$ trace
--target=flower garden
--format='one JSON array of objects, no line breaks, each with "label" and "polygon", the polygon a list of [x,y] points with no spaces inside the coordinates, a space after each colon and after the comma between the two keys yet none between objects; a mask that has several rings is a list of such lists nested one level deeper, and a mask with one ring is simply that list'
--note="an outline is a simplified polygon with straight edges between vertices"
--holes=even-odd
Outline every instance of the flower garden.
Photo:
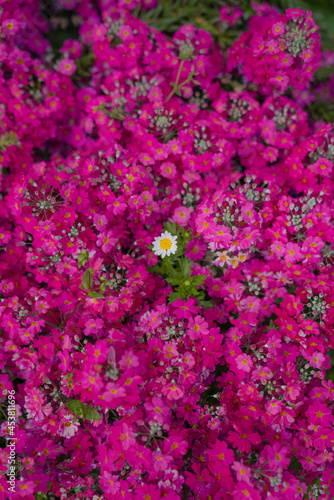
[{"label": "flower garden", "polygon": [[[1,410],[0,499],[55,500],[255,500],[334,499],[334,423],[330,352],[334,347],[334,130],[331,122],[310,112],[319,89],[334,93],[334,79],[319,85],[316,74],[334,61],[334,52],[322,50],[319,29],[310,12],[295,7],[283,11],[267,3],[224,2],[217,10],[219,36],[237,33],[225,48],[211,32],[186,22],[172,33],[156,28],[149,17],[160,8],[155,0],[64,0],[49,3],[36,0],[1,1],[0,196],[0,388]],[[73,32],[55,47],[51,37],[58,11],[72,14]],[[11,414],[8,395],[15,399],[15,410]]]}]

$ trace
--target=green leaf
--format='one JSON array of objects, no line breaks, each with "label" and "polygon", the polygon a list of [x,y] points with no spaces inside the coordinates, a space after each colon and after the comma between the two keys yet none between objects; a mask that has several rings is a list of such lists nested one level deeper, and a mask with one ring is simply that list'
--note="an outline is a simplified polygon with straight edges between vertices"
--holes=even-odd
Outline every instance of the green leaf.
[{"label": "green leaf", "polygon": [[47,500],[47,495],[45,495],[45,494],[41,492],[37,492],[36,494],[35,492],[35,500]]},{"label": "green leaf", "polygon": [[86,290],[90,290],[92,286],[93,282],[93,270],[92,268],[88,268],[85,272],[82,279],[82,285]]},{"label": "green leaf", "polygon": [[184,294],[180,292],[172,292],[172,293],[168,295],[168,299],[171,304],[173,302],[180,298],[183,298],[184,296]]},{"label": "green leaf", "polygon": [[323,101],[316,100],[312,102],[309,108],[312,116],[316,120],[323,120],[330,123],[334,122],[334,99],[327,99]]},{"label": "green leaf", "polygon": [[206,275],[201,275],[197,276],[192,276],[191,278],[192,282],[195,286],[199,286],[203,284],[205,281],[207,277]]},{"label": "green leaf", "polygon": [[83,419],[88,420],[91,422],[101,419],[102,417],[94,407],[89,406],[82,402],[78,400],[71,400],[66,403],[66,405],[70,412],[74,413],[75,417],[74,421],[76,421],[78,417],[82,417]]},{"label": "green leaf", "polygon": [[86,264],[87,261],[89,257],[89,253],[88,250],[84,250],[84,251],[78,254],[78,266],[79,268]]},{"label": "green leaf", "polygon": [[88,52],[90,53],[86,54],[79,59],[81,60],[79,60],[84,67],[88,67],[92,65],[92,61],[94,60],[94,53],[92,52]]},{"label": "green leaf", "polygon": [[185,277],[188,275],[190,270],[192,266],[192,261],[185,257],[184,257],[180,259],[180,268],[183,275]]},{"label": "green leaf", "polygon": [[290,468],[294,469],[294,471],[301,471],[303,469],[298,459],[294,455],[291,459],[290,464]]},{"label": "green leaf", "polygon": [[74,421],[76,421],[79,416],[82,415],[83,415],[84,407],[85,407],[84,403],[78,400],[71,400],[66,403],[66,407],[70,410],[69,411],[75,414],[75,418]]},{"label": "green leaf", "polygon": [[12,131],[8,132],[7,134],[7,132],[1,136],[0,137],[0,151],[2,151],[6,150],[6,148],[11,146],[15,144],[18,140],[16,133]]},{"label": "green leaf", "polygon": [[92,298],[96,298],[100,299],[104,298],[104,295],[96,291],[90,291],[88,294],[88,296]]},{"label": "green leaf", "polygon": [[214,306],[214,304],[213,304],[209,301],[201,299],[202,298],[197,298],[198,301],[201,306],[205,308],[213,308]]},{"label": "green leaf", "polygon": [[147,266],[147,269],[152,272],[156,274],[161,274],[161,264],[157,263],[159,264],[156,264],[151,266]]},{"label": "green leaf", "polygon": [[322,67],[315,71],[314,78],[315,80],[319,82],[323,82],[329,80],[334,71],[334,67],[330,65],[328,66]]},{"label": "green leaf", "polygon": [[85,419],[91,422],[93,422],[102,419],[102,417],[95,408],[89,406],[85,406],[83,414],[84,418]]},{"label": "green leaf", "polygon": [[177,226],[175,222],[171,223],[170,222],[166,222],[164,225],[165,230],[166,230],[172,234],[172,235],[176,235],[177,233]]},{"label": "green leaf", "polygon": [[180,274],[174,275],[176,276],[166,278],[165,281],[166,281],[174,286],[181,285],[184,281],[184,279],[182,275]]}]

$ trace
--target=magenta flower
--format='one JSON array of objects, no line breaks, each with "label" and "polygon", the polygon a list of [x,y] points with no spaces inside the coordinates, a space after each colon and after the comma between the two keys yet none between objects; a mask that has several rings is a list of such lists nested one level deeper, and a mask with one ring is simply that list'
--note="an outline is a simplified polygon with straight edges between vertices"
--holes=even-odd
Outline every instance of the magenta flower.
[{"label": "magenta flower", "polygon": [[237,485],[232,494],[234,500],[250,500],[248,499],[257,500],[261,500],[261,497],[259,492],[254,489],[251,485],[243,481],[242,481],[237,484]]},{"label": "magenta flower", "polygon": [[150,413],[151,417],[152,418],[153,418],[158,422],[163,422],[168,411],[168,409],[164,404],[161,398],[155,397],[153,397],[151,402],[145,402],[145,409]]},{"label": "magenta flower", "polygon": [[78,430],[79,425],[78,421],[74,422],[74,418],[73,415],[66,415],[68,416],[64,416],[60,423],[59,431],[60,435],[66,438],[69,438],[74,436]]},{"label": "magenta flower", "polygon": [[201,240],[195,239],[191,239],[188,243],[185,255],[187,257],[191,260],[203,260],[201,259],[205,256],[207,249],[207,247],[205,243],[204,244]]},{"label": "magenta flower", "polygon": [[208,324],[203,317],[197,315],[194,319],[190,317],[188,324],[188,328],[187,333],[191,339],[196,339],[200,336],[209,334]]},{"label": "magenta flower", "polygon": [[193,299],[190,299],[184,302],[182,299],[176,299],[172,304],[172,305],[176,310],[175,309],[175,314],[178,319],[185,318],[190,318],[192,314],[193,313],[197,312],[197,310],[193,303],[195,303]]},{"label": "magenta flower", "polygon": [[305,414],[308,418],[311,424],[320,425],[323,427],[329,426],[334,420],[331,409],[324,403],[317,402],[309,406]]},{"label": "magenta flower", "polygon": [[113,232],[111,231],[107,231],[109,232],[102,232],[98,237],[97,242],[97,246],[102,247],[102,252],[106,253],[110,252],[113,247],[115,246],[117,239],[113,237]]},{"label": "magenta flower", "polygon": [[[279,10],[266,2],[252,3],[253,15],[246,15],[241,6],[213,6],[225,36],[234,40],[228,49],[220,46],[203,17],[202,30],[191,23],[191,16],[171,34],[166,32],[155,0],[60,0],[61,8],[69,11],[69,16],[39,15],[40,2],[14,0],[7,2],[1,18],[0,71],[1,84],[0,255],[1,403],[8,413],[1,435],[13,444],[21,467],[14,497],[31,499],[52,492],[53,497],[128,500],[179,500],[190,495],[199,500],[241,500],[294,499],[317,494],[334,499],[333,408],[334,385],[328,376],[334,319],[334,228],[333,127],[320,116],[327,101],[334,100],[333,80],[311,81],[315,70],[334,66],[333,52],[321,50],[319,30],[310,13],[298,8]],[[59,24],[65,38],[57,59],[51,31]],[[0,456],[0,470],[8,469],[11,454],[9,445]],[[78,27],[78,37],[66,38],[66,17]],[[155,234],[175,238],[172,252],[166,239],[151,249]],[[0,478],[0,498],[9,496],[6,477]],[[194,281],[201,275],[201,286],[186,284],[189,273]],[[320,101],[319,120],[309,105]],[[93,278],[87,286],[88,267]],[[169,254],[161,260],[153,253]],[[158,14],[157,24],[148,21]]]},{"label": "magenta flower", "polygon": [[236,361],[238,370],[242,370],[249,373],[253,365],[253,363],[250,356],[245,354],[240,354],[240,355],[236,357]]},{"label": "magenta flower", "polygon": [[59,64],[59,70],[62,74],[70,76],[76,71],[76,67],[75,63],[72,59],[66,58],[65,58],[61,60]]},{"label": "magenta flower", "polygon": [[243,481],[248,484],[250,484],[251,483],[250,478],[251,470],[241,462],[235,461],[234,461],[232,466],[231,467],[236,473],[238,481]]},{"label": "magenta flower", "polygon": [[157,452],[153,452],[152,455],[154,469],[157,471],[164,471],[174,459],[171,456],[162,454],[162,453]]},{"label": "magenta flower", "polygon": [[108,471],[104,471],[100,481],[102,489],[103,488],[104,493],[115,495],[120,489],[120,483],[121,482],[117,481],[117,476],[112,474]]},{"label": "magenta flower", "polygon": [[189,220],[191,215],[191,210],[187,207],[182,206],[177,208],[176,208],[174,212],[173,219],[176,223],[182,226],[186,225]]},{"label": "magenta flower", "polygon": [[170,383],[165,386],[162,390],[162,394],[168,396],[166,397],[170,400],[177,400],[181,398],[184,394],[184,391],[179,386],[174,383]]},{"label": "magenta flower", "polygon": [[234,425],[235,431],[230,431],[227,438],[228,442],[232,443],[232,446],[237,448],[241,452],[246,451],[248,454],[251,449],[251,445],[258,445],[262,442],[260,436],[258,432],[251,432],[242,429]]},{"label": "magenta flower", "polygon": [[234,458],[234,454],[232,450],[228,449],[227,444],[223,441],[218,441],[220,440],[216,441],[214,445],[209,451],[208,456],[209,454],[209,459],[212,461],[218,462],[225,466],[228,466],[233,462]]}]

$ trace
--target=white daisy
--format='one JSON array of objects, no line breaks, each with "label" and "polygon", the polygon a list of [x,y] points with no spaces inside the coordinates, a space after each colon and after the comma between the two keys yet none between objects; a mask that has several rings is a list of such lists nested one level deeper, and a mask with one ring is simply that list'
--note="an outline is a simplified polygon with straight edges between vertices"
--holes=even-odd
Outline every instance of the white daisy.
[{"label": "white daisy", "polygon": [[175,253],[177,249],[177,236],[173,236],[166,230],[160,237],[156,237],[153,242],[153,251],[155,255],[163,257],[168,256]]}]

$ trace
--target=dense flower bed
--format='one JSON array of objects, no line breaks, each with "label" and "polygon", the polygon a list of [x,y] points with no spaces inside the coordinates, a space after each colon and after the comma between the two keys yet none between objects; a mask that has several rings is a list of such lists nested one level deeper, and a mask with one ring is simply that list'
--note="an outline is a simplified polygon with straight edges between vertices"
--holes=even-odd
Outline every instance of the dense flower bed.
[{"label": "dense flower bed", "polygon": [[[186,24],[171,39],[131,14],[138,1],[101,2],[98,9],[88,1],[62,1],[62,8],[74,9],[80,21],[78,39],[67,39],[54,59],[46,35],[49,28],[36,0],[4,2],[1,20],[1,124],[0,274],[1,311],[0,392],[3,414],[6,410],[8,391],[16,391],[16,492],[7,492],[8,447],[1,451],[0,498],[120,499],[279,500],[333,498],[333,382],[325,380],[334,323],[334,226],[333,181],[334,131],[331,125],[312,120],[304,107],[314,72],[321,62],[320,36],[310,13],[291,8],[282,14],[265,3],[252,5],[255,11],[242,35],[225,54],[207,32]],[[221,23],[232,26],[244,15],[240,9],[221,9]],[[8,421],[2,418],[1,437],[8,437]],[[156,4],[151,1],[142,3],[148,9]],[[232,88],[231,77],[239,83]]]}]

